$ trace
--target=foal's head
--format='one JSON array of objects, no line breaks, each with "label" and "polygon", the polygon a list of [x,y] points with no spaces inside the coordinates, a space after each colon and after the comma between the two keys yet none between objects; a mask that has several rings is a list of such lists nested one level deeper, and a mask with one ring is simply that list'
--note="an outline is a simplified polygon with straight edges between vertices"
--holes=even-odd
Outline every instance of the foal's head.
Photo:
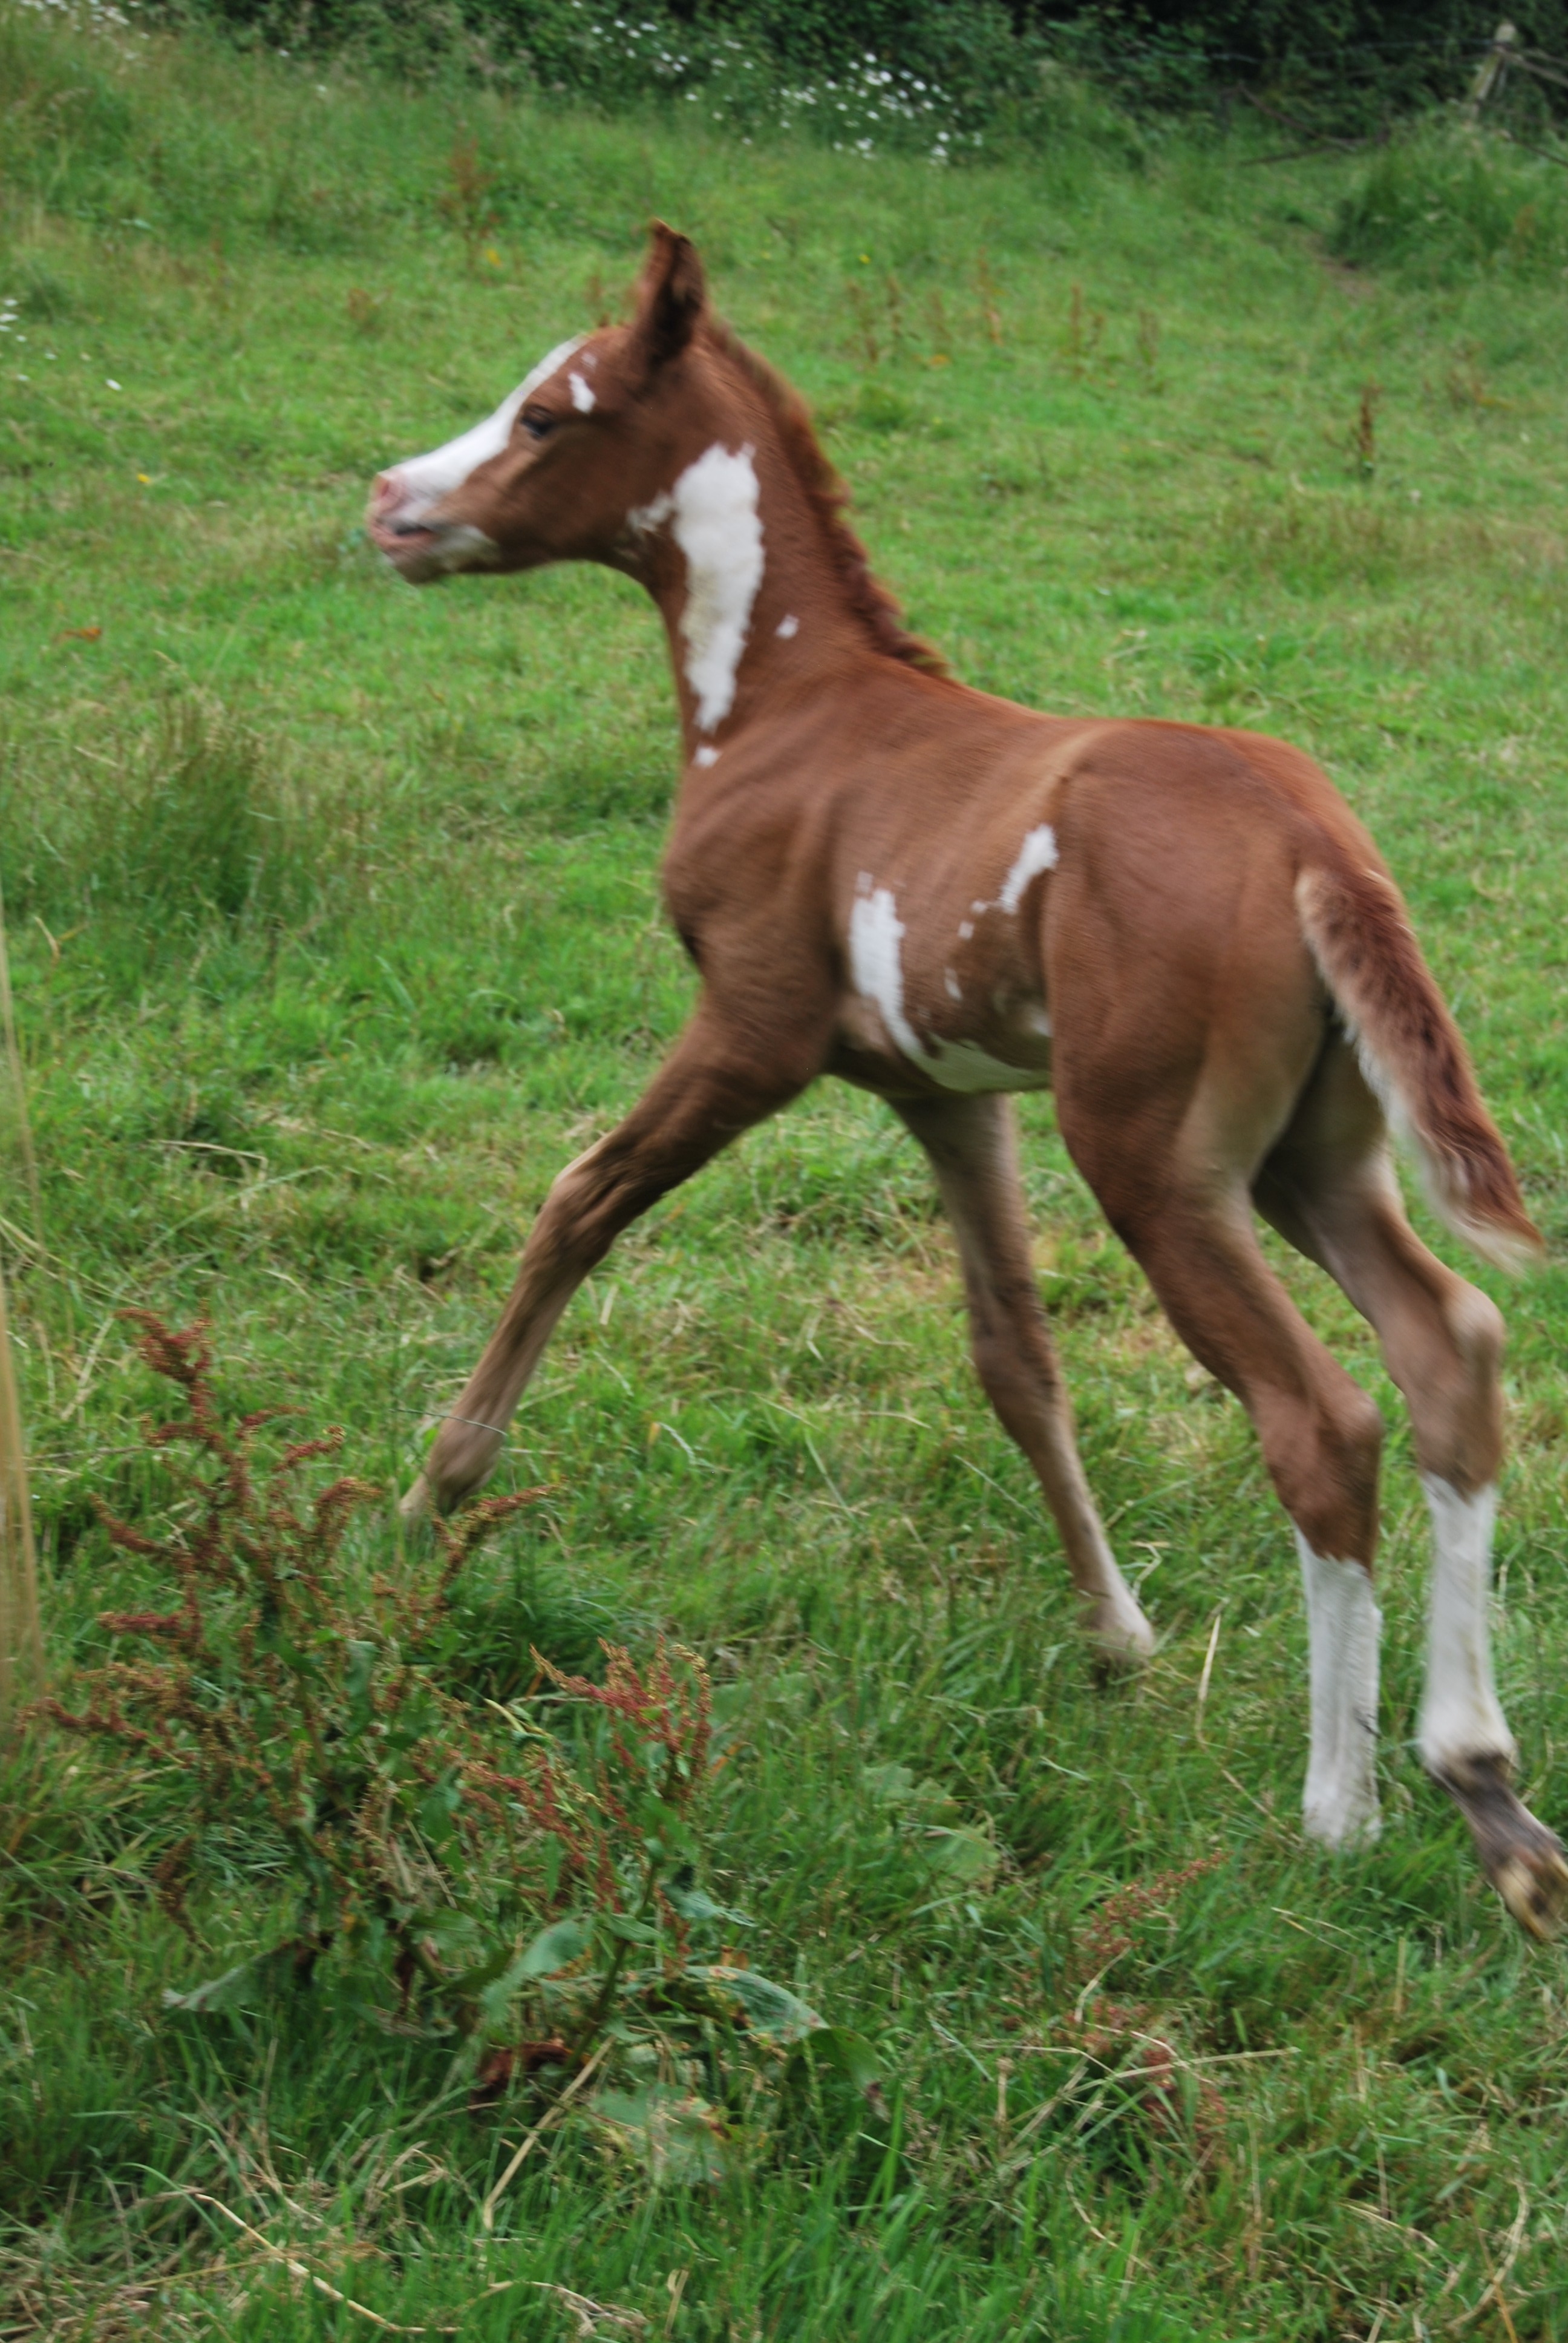
[{"label": "foal's head", "polygon": [[633,568],[638,534],[662,518],[661,498],[708,401],[694,346],[708,301],[700,263],[689,239],[657,224],[631,325],[601,329],[550,350],[488,419],[443,447],[388,468],[374,484],[368,512],[369,535],[406,578],[419,583],[459,571],[526,569],[562,559],[591,559]]}]

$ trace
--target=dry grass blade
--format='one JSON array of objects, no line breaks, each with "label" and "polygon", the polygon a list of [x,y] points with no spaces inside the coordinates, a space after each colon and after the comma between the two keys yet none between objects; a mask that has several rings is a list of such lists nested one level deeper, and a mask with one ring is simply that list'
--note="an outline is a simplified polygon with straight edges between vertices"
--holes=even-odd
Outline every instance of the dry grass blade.
[{"label": "dry grass blade", "polygon": [[[4,1283],[0,1272],[0,1718],[5,1716],[15,1699],[18,1680],[30,1674],[41,1675],[42,1657],[35,1559],[29,1487]],[[0,1022],[33,1210],[34,1230],[39,1251],[43,1252],[42,1220],[21,1061],[15,1038],[3,903],[0,900]]]},{"label": "dry grass blade", "polygon": [[648,2321],[642,2314],[615,2306],[601,2304],[553,2281],[534,2281],[540,2290],[552,2294],[576,2321],[578,2343],[590,2343],[604,2331],[638,2336],[648,2332]]},{"label": "dry grass blade", "polygon": [[607,2042],[596,2051],[522,2142],[501,2176],[486,2197],[481,2210],[481,2227],[487,2235],[493,2229],[495,2207],[539,2138],[564,2113],[568,2106],[600,2064],[609,2046]]},{"label": "dry grass blade", "polygon": [[35,1556],[27,1470],[8,1322],[4,1276],[0,1273],[0,1718],[14,1705],[19,1684],[29,1676],[42,1678],[42,1654]]},{"label": "dry grass blade", "polygon": [[220,2199],[205,2191],[192,2188],[175,2192],[219,2213],[274,2262],[286,2268],[290,2275],[384,2332],[399,2335],[457,2335],[463,2332],[463,2318],[477,2303],[511,2288],[521,2280],[496,2281],[461,2306],[457,2324],[409,2324],[392,2321],[339,2289],[252,2226]]}]

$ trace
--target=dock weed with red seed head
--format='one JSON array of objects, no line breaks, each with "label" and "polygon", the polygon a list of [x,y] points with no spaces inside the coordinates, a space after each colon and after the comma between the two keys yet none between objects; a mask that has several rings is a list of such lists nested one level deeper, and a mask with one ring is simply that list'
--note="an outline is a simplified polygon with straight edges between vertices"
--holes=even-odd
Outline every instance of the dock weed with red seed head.
[{"label": "dock weed with red seed head", "polygon": [[[529,2077],[542,2063],[528,2045],[560,2045],[560,2064],[577,2067],[614,2025],[617,2042],[655,2041],[664,2058],[699,2050],[721,2076],[737,2054],[773,2073],[777,2049],[821,2022],[787,1991],[693,1958],[693,1934],[744,1920],[697,1889],[701,1796],[717,1766],[710,1678],[699,1654],[660,1638],[646,1661],[607,1641],[604,1683],[566,1672],[535,1651],[537,1699],[513,1706],[459,1699],[437,1680],[449,1604],[465,1566],[490,1532],[547,1493],[540,1488],[482,1500],[433,1528],[435,1569],[375,1576],[346,1548],[351,1528],[380,1492],[346,1474],[310,1493],[303,1476],[341,1453],[341,1430],[285,1446],[270,1465],[257,1452],[261,1435],[283,1411],[262,1408],[228,1423],[216,1396],[206,1324],[175,1332],[148,1312],[129,1312],[142,1361],[182,1394],[184,1413],[146,1427],[144,1444],[175,1484],[160,1526],[149,1529],[97,1506],[111,1542],[169,1583],[173,1603],[101,1613],[98,1624],[138,1651],[81,1670],[72,1695],[36,1702],[32,1716],[152,1762],[151,1780],[183,1775],[191,1794],[187,1825],[152,1874],[157,1902],[196,1941],[188,1899],[205,1849],[218,1833],[271,1840],[291,1894],[288,1936],[251,1969],[307,1983],[325,1958],[339,1968],[366,2012],[398,2028],[467,2036],[477,2071]],[[174,1999],[195,2011],[221,1997],[216,1986]],[[542,1718],[565,1708],[558,1731]]]}]

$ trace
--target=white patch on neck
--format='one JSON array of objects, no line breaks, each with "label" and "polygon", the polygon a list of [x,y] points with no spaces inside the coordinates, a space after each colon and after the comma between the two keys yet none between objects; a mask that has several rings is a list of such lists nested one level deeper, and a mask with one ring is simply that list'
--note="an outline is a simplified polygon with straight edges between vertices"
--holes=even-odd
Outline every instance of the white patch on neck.
[{"label": "white patch on neck", "polygon": [[779,639],[787,640],[793,639],[799,631],[799,622],[798,616],[788,613],[779,622],[776,629],[776,635]]},{"label": "white patch on neck", "polygon": [[1296,1531],[1308,1617],[1312,1725],[1309,1765],[1303,1797],[1303,1825],[1309,1835],[1334,1847],[1361,1843],[1376,1835],[1380,1825],[1375,1768],[1381,1620],[1368,1572],[1358,1563],[1321,1557]]},{"label": "white patch on neck", "polygon": [[875,887],[869,873],[861,873],[849,922],[849,941],[851,977],[857,994],[876,1005],[889,1037],[900,1052],[945,1089],[968,1093],[1007,1091],[1050,1086],[1049,1071],[1010,1066],[969,1040],[921,1039],[905,1012],[900,944],[906,931],[890,890]]},{"label": "white patch on neck", "polygon": [[763,532],[758,511],[759,485],[749,444],[732,453],[717,442],[678,477],[672,494],[671,528],[687,565],[687,596],[679,624],[687,647],[684,673],[697,700],[697,729],[712,732],[731,710],[738,669],[747,641],[751,610],[764,573]]},{"label": "white patch on neck", "polygon": [[574,369],[568,376],[568,385],[575,410],[584,414],[593,412],[597,403],[595,394],[583,374]]},{"label": "white patch on neck", "polygon": [[1427,1679],[1420,1718],[1419,1745],[1423,1763],[1432,1772],[1463,1775],[1465,1761],[1493,1755],[1511,1765],[1517,1752],[1495,1691],[1491,1656],[1488,1613],[1491,1555],[1497,1502],[1495,1484],[1468,1498],[1440,1478],[1422,1476],[1434,1531]]},{"label": "white patch on neck", "polygon": [[524,403],[577,351],[585,337],[578,337],[552,349],[489,417],[457,437],[427,453],[405,461],[393,468],[405,494],[396,515],[399,523],[413,523],[459,487],[479,465],[500,452],[507,446],[514,420]]}]

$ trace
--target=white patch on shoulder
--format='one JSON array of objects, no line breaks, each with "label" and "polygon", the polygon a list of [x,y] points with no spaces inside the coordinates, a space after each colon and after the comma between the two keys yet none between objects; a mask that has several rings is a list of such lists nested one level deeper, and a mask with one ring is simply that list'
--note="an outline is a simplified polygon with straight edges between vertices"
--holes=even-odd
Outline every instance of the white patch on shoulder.
[{"label": "white patch on shoulder", "polygon": [[1296,1535],[1308,1615],[1312,1721],[1309,1765],[1303,1797],[1303,1825],[1308,1835],[1332,1846],[1360,1844],[1378,1835],[1379,1818],[1375,1768],[1381,1620],[1369,1574],[1359,1563],[1318,1556],[1298,1529]]},{"label": "white patch on shoulder", "polygon": [[975,931],[973,921],[967,920],[960,922],[958,930],[960,940],[968,940],[971,939]]},{"label": "white patch on shoulder", "polygon": [[1016,915],[1024,892],[1033,879],[1058,866],[1059,855],[1054,830],[1050,824],[1042,824],[1028,832],[1003,886],[997,903],[1008,914]]},{"label": "white patch on shoulder", "polygon": [[779,639],[788,640],[793,639],[799,629],[799,620],[797,615],[788,613],[779,622],[776,629],[776,634]]},{"label": "white patch on shoulder", "polygon": [[586,414],[593,411],[597,404],[595,394],[583,374],[574,369],[568,376],[568,384],[574,407],[579,412]]},{"label": "white patch on shoulder", "polygon": [[507,446],[515,418],[526,400],[558,371],[582,344],[578,336],[550,351],[489,417],[457,437],[427,453],[405,461],[393,468],[405,494],[396,515],[399,524],[417,523],[426,512],[457,489],[479,465],[498,454]]},{"label": "white patch on shoulder", "polygon": [[944,984],[949,996],[955,1003],[962,1001],[961,988],[952,970],[949,968],[944,970]]},{"label": "white patch on shoulder", "polygon": [[1434,1531],[1427,1680],[1420,1717],[1419,1745],[1423,1763],[1432,1772],[1463,1771],[1464,1760],[1493,1755],[1512,1764],[1516,1748],[1495,1691],[1491,1656],[1488,1612],[1491,1554],[1497,1503],[1495,1484],[1465,1498],[1451,1484],[1433,1476],[1422,1476]]},{"label": "white patch on shoulder", "polygon": [[699,767],[710,768],[718,762],[720,751],[711,745],[704,744],[697,749],[693,761]]},{"label": "white patch on shoulder", "polygon": [[751,610],[763,576],[763,533],[758,511],[759,488],[751,445],[732,452],[717,443],[678,478],[673,493],[672,534],[687,562],[687,598],[679,626],[687,645],[686,679],[697,699],[697,729],[710,732],[725,719],[733,705],[738,668],[747,641]]},{"label": "white patch on shoulder", "polygon": [[875,1004],[891,1040],[904,1055],[918,1063],[925,1058],[920,1039],[905,1017],[900,944],[906,930],[898,918],[894,896],[887,888],[873,889],[868,874],[861,874],[860,890],[851,910],[849,937],[851,974],[857,992]]}]

